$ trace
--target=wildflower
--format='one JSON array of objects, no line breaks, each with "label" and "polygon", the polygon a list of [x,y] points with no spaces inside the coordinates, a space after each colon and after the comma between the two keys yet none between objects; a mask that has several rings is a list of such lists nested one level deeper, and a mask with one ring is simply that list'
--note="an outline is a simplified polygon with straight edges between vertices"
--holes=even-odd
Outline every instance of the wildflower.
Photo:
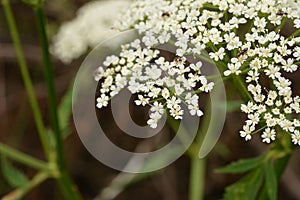
[{"label": "wildflower", "polygon": [[251,133],[252,135],[252,133],[255,129],[255,127],[253,126],[245,125],[244,124],[243,129],[244,130],[240,131],[240,136],[244,138],[245,138],[246,142],[247,141],[252,139]]},{"label": "wildflower", "polygon": [[[241,105],[241,111],[248,115],[240,135],[247,141],[251,139],[258,124],[267,126],[261,136],[263,142],[269,143],[275,139],[277,134],[275,130],[280,129],[290,133],[294,144],[299,144],[299,132],[300,122],[292,117],[300,113],[300,97],[294,95],[292,89],[292,81],[286,77],[286,73],[292,73],[298,70],[300,57],[300,37],[296,36],[287,38],[278,31],[273,31],[282,24],[283,19],[288,19],[295,28],[300,28],[300,1],[290,0],[286,1],[268,0],[231,1],[227,0],[214,1],[210,0],[179,0],[175,1],[163,0],[144,0],[135,2],[132,6],[116,24],[117,28],[121,30],[136,29],[142,37],[129,44],[125,44],[120,54],[115,57],[109,57],[106,61],[109,66],[104,72],[100,67],[96,73],[95,79],[101,81],[100,98],[105,95],[111,98],[111,92],[115,93],[124,88],[128,88],[133,94],[138,93],[137,104],[142,106],[151,105],[149,125],[154,128],[161,117],[163,109],[167,109],[168,113],[175,119],[182,119],[184,112],[182,105],[186,105],[190,114],[200,116],[204,115],[198,104],[199,97],[194,93],[211,92],[215,83],[210,81],[202,72],[202,62],[193,63],[187,61],[188,55],[199,57],[207,57],[216,63],[223,71],[224,76],[239,76],[245,79],[246,85],[245,89],[249,92],[250,100]],[[156,45],[173,42],[176,49],[176,59],[168,60],[162,56],[160,51],[155,50]],[[247,23],[252,25],[250,30],[244,34],[239,30]],[[262,77],[268,78],[272,89],[268,89],[262,82]],[[207,9],[207,5],[217,9]],[[279,11],[284,11],[284,15],[279,15]],[[202,53],[205,49],[209,53]],[[229,18],[224,13],[230,14]]]},{"label": "wildflower", "polygon": [[104,94],[102,94],[100,98],[99,96],[97,99],[97,107],[99,108],[106,107],[108,104],[109,99],[108,96],[107,96]]},{"label": "wildflower", "polygon": [[217,52],[214,53],[214,52],[209,53],[210,57],[216,61],[223,60],[225,53],[225,49],[224,48],[220,48]]},{"label": "wildflower", "polygon": [[292,135],[292,141],[294,144],[298,144],[300,147],[300,135],[299,131],[295,131]]},{"label": "wildflower", "polygon": [[90,2],[86,4],[78,10],[76,18],[71,21],[63,23],[58,32],[54,37],[51,47],[51,53],[56,57],[62,61],[67,64],[85,53],[89,47],[93,48],[101,42],[118,33],[118,31],[111,29],[115,20],[119,17],[114,13],[117,13],[131,4],[131,1],[127,0],[111,0],[109,1],[96,1]]},{"label": "wildflower", "polygon": [[275,140],[276,136],[276,132],[272,129],[269,128],[265,129],[265,130],[261,136],[263,139],[262,141],[267,143],[271,143],[270,142]]}]

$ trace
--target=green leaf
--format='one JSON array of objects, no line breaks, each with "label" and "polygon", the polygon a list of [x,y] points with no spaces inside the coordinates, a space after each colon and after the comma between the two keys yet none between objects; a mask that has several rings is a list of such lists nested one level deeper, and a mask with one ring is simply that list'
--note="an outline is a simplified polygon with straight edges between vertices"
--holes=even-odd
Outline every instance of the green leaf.
[{"label": "green leaf", "polygon": [[270,200],[277,200],[277,190],[278,184],[274,167],[272,162],[271,160],[266,163],[264,168],[265,174],[265,179],[268,196]]},{"label": "green leaf", "polygon": [[18,0],[21,2],[30,6],[36,6],[41,4],[45,2],[45,0]]},{"label": "green leaf", "polygon": [[[70,135],[71,131],[70,129],[69,122],[72,112],[72,97],[73,87],[71,86],[67,91],[61,101],[58,107],[58,115],[59,123],[62,133],[62,138],[65,139]],[[49,129],[48,128],[47,133],[49,142],[54,149],[56,140],[55,139],[53,130]]]},{"label": "green leaf", "polygon": [[242,179],[226,188],[226,190],[223,199],[226,200],[255,200],[258,193],[260,187],[261,187],[263,179],[263,168],[259,167],[242,178]]},{"label": "green leaf", "polygon": [[62,99],[60,104],[58,108],[58,112],[59,122],[62,132],[63,139],[70,135],[69,121],[71,116],[72,110],[72,97],[73,87],[71,86],[67,91],[65,95]]},{"label": "green leaf", "polygon": [[1,158],[1,166],[3,175],[6,180],[9,184],[10,186],[15,187],[19,187],[28,183],[28,180],[26,176],[19,170],[12,166],[12,165],[3,155]]},{"label": "green leaf", "polygon": [[232,163],[222,168],[216,170],[216,172],[221,173],[231,173],[235,174],[239,173],[243,173],[255,168],[256,167],[260,165],[264,159],[264,155],[262,155],[255,158],[247,159],[242,159],[238,161]]}]

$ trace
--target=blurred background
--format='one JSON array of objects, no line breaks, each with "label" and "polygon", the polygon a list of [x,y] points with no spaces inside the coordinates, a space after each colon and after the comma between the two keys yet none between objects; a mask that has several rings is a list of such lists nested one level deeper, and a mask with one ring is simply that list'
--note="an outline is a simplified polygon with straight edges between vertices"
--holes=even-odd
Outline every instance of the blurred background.
[{"label": "blurred background", "polygon": [[[69,132],[64,144],[68,169],[84,199],[106,200],[114,198],[116,200],[136,200],[140,199],[149,200],[183,200],[188,199],[189,178],[189,157],[183,156],[175,162],[162,170],[146,174],[134,175],[119,172],[111,169],[102,164],[90,155],[82,144],[74,128],[71,115],[68,120],[70,127]],[[130,4],[130,1],[117,2],[112,0],[99,5],[99,1],[93,6],[86,7],[77,13],[80,8],[90,1],[84,0],[51,0],[46,3],[45,7],[48,20],[48,34],[52,44],[51,49],[53,56],[56,88],[60,103],[70,87],[78,69],[88,51],[99,42],[106,39],[113,34],[110,29],[115,16],[119,13],[120,7]],[[45,159],[42,150],[20,73],[14,48],[11,40],[3,10],[0,5],[0,142],[3,143],[41,159]],[[226,186],[238,180],[240,176],[217,174],[214,170],[240,158],[248,158],[259,155],[267,149],[268,145],[261,143],[258,133],[251,142],[245,142],[238,133],[244,122],[245,116],[240,113],[237,106],[231,106],[228,111],[226,123],[219,142],[213,151],[208,155],[207,160],[205,187],[205,199],[220,199]],[[37,29],[33,12],[31,8],[17,1],[12,0],[11,4],[14,12],[26,57],[38,100],[43,113],[45,124],[49,123],[48,115],[46,87],[44,83],[42,67],[41,52],[37,35]],[[300,153],[298,149],[290,163],[280,184],[279,199],[300,199],[300,182],[299,157]],[[48,180],[27,194],[26,200],[44,200],[63,199],[63,198],[54,180]],[[116,126],[112,118],[108,118],[103,122],[109,131],[108,135],[115,143],[126,149],[135,150],[144,141],[133,139],[123,135]],[[0,196],[9,193],[12,189],[2,172],[0,178]],[[133,114],[139,124],[145,124],[148,116],[143,111],[133,108]],[[14,166],[22,171],[30,178],[34,175],[35,171],[20,164],[12,162]],[[235,99],[238,105],[239,100],[232,84],[227,84],[228,98]],[[293,84],[296,94],[300,95],[300,84]],[[291,80],[297,80],[299,73],[291,75]],[[90,35],[84,34],[84,30],[95,31]],[[109,115],[109,110],[104,109],[102,114]],[[86,17],[85,21],[80,21],[79,16]],[[92,11],[92,7],[100,9]],[[164,131],[169,132],[168,127]],[[103,20],[97,21],[98,18]]]}]

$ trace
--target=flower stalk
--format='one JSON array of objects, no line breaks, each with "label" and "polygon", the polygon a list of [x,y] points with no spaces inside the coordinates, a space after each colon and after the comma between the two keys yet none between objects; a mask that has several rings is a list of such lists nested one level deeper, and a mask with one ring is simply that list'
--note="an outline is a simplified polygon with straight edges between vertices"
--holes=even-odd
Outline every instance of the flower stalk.
[{"label": "flower stalk", "polygon": [[48,39],[46,31],[46,19],[42,3],[38,5],[34,7],[34,9],[37,22],[39,36],[42,49],[44,70],[44,74],[46,82],[48,94],[48,101],[51,121],[55,136],[56,163],[60,173],[58,180],[63,192],[68,199],[73,200],[77,200],[81,199],[81,198],[78,192],[75,188],[74,184],[67,171],[65,161],[63,146],[63,140],[60,127],[59,125],[57,101],[54,81],[53,69],[50,56],[49,49]]},{"label": "flower stalk", "polygon": [[15,20],[12,11],[10,4],[8,0],[2,0],[2,4],[4,9],[4,13],[6,17],[9,28],[13,42],[13,43],[15,47],[17,57],[19,64],[19,66],[25,87],[25,88],[27,92],[30,105],[33,112],[34,119],[36,124],[39,135],[44,151],[44,152],[48,159],[50,155],[50,146],[42,118],[41,112],[39,108],[34,89],[30,76],[28,69],[28,68],[25,57],[23,52],[22,47]]}]

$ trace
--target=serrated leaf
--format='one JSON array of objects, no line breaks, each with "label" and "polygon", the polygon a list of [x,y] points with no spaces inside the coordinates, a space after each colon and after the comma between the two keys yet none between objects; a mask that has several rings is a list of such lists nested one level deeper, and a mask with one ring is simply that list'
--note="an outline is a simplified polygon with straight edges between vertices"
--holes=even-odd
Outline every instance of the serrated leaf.
[{"label": "serrated leaf", "polygon": [[255,158],[247,159],[242,159],[238,161],[232,163],[222,168],[216,170],[216,172],[221,173],[232,173],[234,174],[243,173],[255,168],[261,164],[264,159],[264,155],[262,155]]},{"label": "serrated leaf", "polygon": [[246,175],[242,179],[226,188],[226,189],[223,200],[255,200],[258,193],[260,187],[261,187],[263,179],[263,169],[264,168],[260,167]]},{"label": "serrated leaf", "polygon": [[6,180],[9,184],[10,186],[14,187],[18,187],[22,185],[26,185],[28,182],[28,180],[26,176],[19,170],[12,166],[12,165],[6,158],[2,156],[1,159],[1,166],[3,175]]},{"label": "serrated leaf", "polygon": [[266,163],[264,168],[265,174],[265,180],[266,188],[268,195],[269,199],[272,200],[277,200],[277,192],[278,184],[274,167],[271,160]]},{"label": "serrated leaf", "polygon": [[70,118],[72,111],[72,95],[73,87],[70,87],[62,99],[60,104],[58,108],[58,112],[59,122],[62,132],[63,139],[64,138],[65,138],[70,134],[69,123]]}]

